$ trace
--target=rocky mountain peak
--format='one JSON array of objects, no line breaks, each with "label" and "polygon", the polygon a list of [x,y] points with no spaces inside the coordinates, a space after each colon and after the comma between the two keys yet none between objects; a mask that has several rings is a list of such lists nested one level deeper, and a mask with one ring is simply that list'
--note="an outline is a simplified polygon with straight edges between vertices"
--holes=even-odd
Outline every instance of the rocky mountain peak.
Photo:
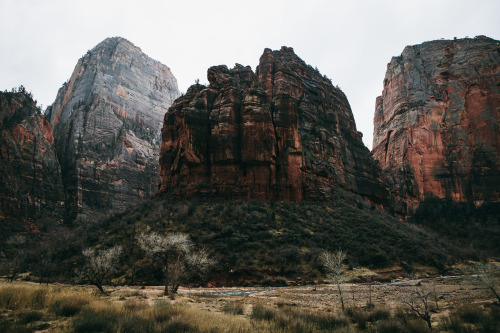
[{"label": "rocky mountain peak", "polygon": [[345,95],[325,77],[298,57],[291,48],[283,47],[277,51],[265,49],[255,73],[250,68],[237,64],[232,70],[223,65],[212,67],[207,72],[209,86],[193,85],[184,96],[176,100],[165,117],[162,133],[162,149],[160,162],[162,175],[161,192],[173,191],[184,195],[213,194],[242,198],[265,200],[290,200],[295,201],[326,196],[331,186],[340,186],[380,202],[384,191],[378,178],[377,171],[368,151],[361,142],[361,136],[356,130],[352,113]]},{"label": "rocky mountain peak", "polygon": [[141,50],[137,47],[131,42],[123,37],[116,36],[114,37],[109,37],[105,39],[94,47],[93,50],[94,51],[98,49],[109,48],[107,47],[115,48],[118,44],[122,43],[126,45],[126,47],[137,48]]},{"label": "rocky mountain peak", "polygon": [[[65,123],[72,114],[71,110],[78,108],[85,102],[98,96],[106,96],[110,103],[122,106],[127,105],[131,106],[127,113],[126,118],[132,119],[136,118],[143,122],[148,129],[154,132],[154,137],[158,140],[163,115],[174,100],[179,94],[176,80],[168,67],[152,59],[126,39],[119,37],[113,37],[105,40],[90,50],[79,60],[71,77],[62,87],[59,93],[65,94],[57,97],[53,105],[48,108],[47,116],[57,135],[59,130],[58,124],[60,120]],[[145,81],[136,80],[145,77]],[[152,99],[156,103],[151,103],[148,99]]]},{"label": "rocky mountain peak", "polygon": [[67,206],[71,211],[71,216],[76,216],[79,209],[83,207],[99,210],[115,209],[120,210],[155,193],[159,182],[158,161],[160,134],[163,116],[179,94],[176,80],[169,68],[148,56],[126,39],[119,37],[113,37],[105,40],[89,51],[79,60],[71,77],[59,91],[55,101],[47,110],[46,117],[54,128],[55,143],[61,165],[67,198]]}]

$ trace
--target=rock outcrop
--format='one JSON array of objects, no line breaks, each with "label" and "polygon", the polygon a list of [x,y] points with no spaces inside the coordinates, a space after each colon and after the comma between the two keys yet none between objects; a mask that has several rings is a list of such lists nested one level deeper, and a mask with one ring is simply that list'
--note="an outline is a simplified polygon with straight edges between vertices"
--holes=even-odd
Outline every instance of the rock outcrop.
[{"label": "rock outcrop", "polygon": [[46,116],[53,128],[58,157],[61,164],[66,197],[66,203],[70,217],[75,218],[80,207],[101,212],[108,209],[121,210],[157,192],[160,179],[158,163],[162,119],[168,108],[179,94],[176,80],[168,67],[150,58],[128,41],[122,38],[108,38],[99,44],[79,60],[71,77],[59,91],[54,104],[49,107]]},{"label": "rock outcrop", "polygon": [[278,51],[265,50],[255,74],[248,66],[237,65],[232,69],[222,66],[211,67],[208,71],[209,87],[197,84],[190,87],[185,95],[176,100],[165,117],[163,129],[160,163],[161,169],[161,192],[173,191],[182,196],[205,195],[217,195],[243,199],[300,201],[304,199],[320,198],[327,195],[332,186],[338,186],[362,195],[376,203],[381,203],[387,194],[378,177],[379,170],[369,151],[363,144],[346,97],[340,89],[333,86],[331,81],[300,59],[291,48],[284,47]]},{"label": "rock outcrop", "polygon": [[39,222],[44,219],[61,219],[64,213],[63,206],[64,198],[61,174],[53,143],[53,138],[51,126],[44,118],[30,95],[22,89],[18,92],[0,92],[0,222],[0,235],[5,236],[12,232],[25,231],[38,231]]},{"label": "rock outcrop", "polygon": [[500,42],[483,36],[471,39],[441,40],[406,47],[400,57],[394,57],[388,65],[382,96],[377,98],[374,125],[373,154],[391,179],[391,186],[403,204],[396,209],[410,215],[422,201],[428,198],[437,198],[480,205],[485,202],[498,202],[500,198],[500,133],[499,129],[500,113]]}]

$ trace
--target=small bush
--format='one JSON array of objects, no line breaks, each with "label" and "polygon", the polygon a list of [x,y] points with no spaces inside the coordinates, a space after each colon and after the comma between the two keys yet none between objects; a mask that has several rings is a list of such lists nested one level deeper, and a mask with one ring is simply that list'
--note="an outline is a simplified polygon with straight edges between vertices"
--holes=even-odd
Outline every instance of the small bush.
[{"label": "small bush", "polygon": [[377,333],[402,333],[406,332],[402,325],[400,321],[396,319],[386,319],[379,321],[376,325]]},{"label": "small bush", "polygon": [[375,308],[370,312],[370,316],[369,320],[372,322],[388,319],[390,317],[390,313],[387,309],[383,308]]},{"label": "small bush", "polygon": [[278,311],[275,309],[271,307],[260,304],[255,304],[252,309],[251,318],[259,320],[263,320],[270,321],[274,319],[278,316]]},{"label": "small bush", "polygon": [[116,313],[113,312],[106,309],[102,309],[96,310],[87,308],[82,311],[76,316],[74,318],[72,324],[73,331],[77,333],[109,332],[114,332],[113,325],[117,318]]},{"label": "small bush", "polygon": [[18,317],[18,322],[22,324],[26,324],[37,321],[41,320],[43,318],[43,314],[41,311],[29,310],[28,311],[21,313]]},{"label": "small bush", "polygon": [[161,327],[161,332],[176,332],[183,333],[191,332],[195,332],[199,331],[194,326],[190,325],[188,320],[186,320],[180,316],[176,316],[171,318],[171,320],[164,324],[162,328]]},{"label": "small bush", "polygon": [[47,292],[47,288],[37,288],[22,286],[9,286],[0,288],[0,308],[3,308],[11,310],[24,309],[38,310],[44,308],[46,299]]},{"label": "small bush", "polygon": [[468,304],[457,308],[451,315],[442,322],[441,327],[444,330],[463,333],[472,332],[496,332],[500,331],[500,308],[494,306],[488,311],[477,305]]},{"label": "small bush", "polygon": [[345,326],[349,323],[346,317],[341,315],[337,316],[331,313],[327,313],[323,312],[319,313],[313,313],[309,312],[304,316],[302,316],[303,319],[316,325],[321,329],[332,329],[341,326]]},{"label": "small bush", "polygon": [[17,325],[15,323],[8,321],[0,321],[0,332],[5,333],[22,333],[27,332],[25,333],[30,333],[33,331],[32,329]]},{"label": "small bush", "polygon": [[157,303],[152,313],[153,318],[152,319],[156,322],[163,323],[171,320],[172,318],[177,317],[182,314],[183,314],[183,307],[181,306],[174,305],[170,305],[167,303],[160,302],[162,303]]},{"label": "small bush", "polygon": [[380,320],[384,320],[389,318],[390,314],[388,310],[383,308],[376,308],[369,310],[362,309],[360,308],[353,307],[346,309],[346,314],[351,318],[353,322],[357,324],[360,329],[366,329],[368,321],[374,323]]},{"label": "small bush", "polygon": [[348,320],[343,316],[336,316],[335,314],[323,312],[315,312],[284,306],[283,305],[278,309],[268,306],[258,304],[253,306],[251,318],[255,319],[267,321],[278,328],[278,331],[305,332],[313,332],[319,330],[328,330],[348,325]]},{"label": "small bush", "polygon": [[55,300],[51,303],[50,309],[58,316],[66,317],[70,317],[76,315],[85,305],[89,303],[89,301],[87,298],[83,298],[78,295],[60,295],[62,296],[57,296]]},{"label": "small bush", "polygon": [[457,308],[454,312],[454,314],[461,318],[464,322],[469,323],[479,323],[485,316],[485,314],[483,310],[477,305],[467,304]]},{"label": "small bush", "polygon": [[463,332],[464,324],[462,320],[458,317],[453,315],[451,317],[445,318],[441,324],[441,325],[440,329],[444,331],[455,332]]},{"label": "small bush", "polygon": [[231,303],[226,303],[222,309],[222,312],[234,315],[242,315],[244,312],[244,308],[243,304],[239,303],[233,303],[235,302]]},{"label": "small bush", "polygon": [[417,333],[428,332],[430,331],[425,321],[420,319],[408,319],[404,321],[403,322],[404,332],[413,333]]},{"label": "small bush", "polygon": [[117,332],[124,333],[152,332],[154,332],[155,323],[149,320],[145,320],[135,315],[129,315],[124,316],[120,316],[117,320],[115,328]]},{"label": "small bush", "polygon": [[123,309],[128,312],[135,312],[149,308],[149,306],[146,302],[142,301],[132,300],[126,300],[123,305]]},{"label": "small bush", "polygon": [[43,309],[45,305],[47,295],[48,291],[46,288],[36,288],[29,293],[28,297],[30,298],[31,308],[34,309]]},{"label": "small bush", "polygon": [[369,312],[359,308],[349,308],[347,309],[346,310],[346,314],[350,317],[351,317],[352,321],[357,324],[360,329],[366,329],[366,327],[370,317]]}]

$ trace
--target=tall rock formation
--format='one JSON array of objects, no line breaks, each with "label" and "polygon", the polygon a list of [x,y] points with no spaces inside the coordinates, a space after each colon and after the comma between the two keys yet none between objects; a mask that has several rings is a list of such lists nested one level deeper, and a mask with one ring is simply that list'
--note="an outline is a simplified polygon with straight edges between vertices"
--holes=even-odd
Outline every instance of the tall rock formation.
[{"label": "tall rock formation", "polygon": [[179,94],[176,80],[168,67],[150,58],[128,41],[122,38],[108,38],[99,44],[79,60],[71,77],[61,88],[53,105],[49,107],[46,117],[54,129],[55,142],[62,171],[66,197],[66,205],[72,218],[76,216],[79,208],[83,207],[97,211],[109,209],[120,210],[156,193],[160,179],[158,166],[160,133],[163,116]]},{"label": "tall rock formation", "polygon": [[64,213],[63,208],[64,196],[60,170],[53,144],[53,136],[51,127],[41,114],[31,96],[22,89],[18,92],[0,92],[0,235],[5,236],[16,231],[37,231],[40,221],[46,218],[61,219]]},{"label": "tall rock formation", "polygon": [[349,104],[343,92],[332,85],[331,81],[300,59],[291,48],[284,47],[278,51],[265,50],[255,74],[251,69],[237,64],[232,70],[223,65],[208,69],[209,87],[197,84],[190,87],[185,95],[176,101],[165,116],[160,160],[162,181],[161,192],[175,191],[180,195],[220,195],[234,198],[268,200],[285,200],[296,201],[326,196],[332,186],[339,186],[362,195],[377,203],[381,203],[387,194],[378,177],[379,170],[366,147],[362,143],[361,134],[357,131]]},{"label": "tall rock formation", "polygon": [[412,213],[425,198],[438,198],[480,205],[484,202],[498,202],[500,198],[500,133],[499,129],[500,113],[500,42],[483,36],[472,39],[440,40],[406,47],[400,57],[394,57],[388,65],[382,96],[377,98],[374,125],[373,154],[392,180],[392,187],[403,204],[398,209],[404,213]]}]

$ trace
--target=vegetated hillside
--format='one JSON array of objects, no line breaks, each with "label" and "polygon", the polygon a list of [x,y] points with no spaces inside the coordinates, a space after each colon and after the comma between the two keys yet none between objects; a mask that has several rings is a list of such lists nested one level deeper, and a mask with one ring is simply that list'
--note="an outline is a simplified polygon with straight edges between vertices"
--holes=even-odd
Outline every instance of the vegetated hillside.
[{"label": "vegetated hillside", "polygon": [[[88,247],[108,248],[120,244],[124,249],[119,271],[112,282],[120,284],[161,284],[163,277],[160,265],[147,257],[137,244],[136,238],[141,232],[156,231],[161,233],[176,232],[188,233],[198,249],[204,247],[217,261],[214,271],[191,282],[205,284],[209,282],[216,285],[283,284],[285,280],[308,282],[318,281],[325,278],[318,257],[322,250],[347,250],[349,267],[363,266],[377,268],[395,265],[403,267],[408,273],[418,264],[435,266],[444,274],[451,263],[466,259],[478,259],[499,255],[498,219],[491,213],[484,221],[475,216],[456,220],[451,229],[439,224],[443,220],[437,216],[433,221],[432,213],[417,215],[413,223],[401,221],[368,205],[353,194],[336,188],[329,201],[277,202],[243,201],[201,198],[196,200],[182,201],[165,196],[150,199],[139,205],[104,219],[84,220],[77,226],[60,225],[57,229],[24,238],[25,258],[20,270],[32,272],[33,276],[55,281],[75,281],[75,268],[80,266],[82,250]],[[17,248],[11,248],[8,256],[13,258],[17,252]]]},{"label": "vegetated hillside", "polygon": [[241,284],[261,282],[267,277],[310,281],[323,278],[321,264],[318,259],[321,250],[347,250],[350,266],[382,267],[394,264],[401,264],[409,270],[416,263],[432,265],[444,270],[451,261],[472,256],[474,252],[469,249],[460,249],[443,237],[407,222],[402,222],[361,202],[343,200],[348,193],[337,191],[331,201],[294,203],[288,202],[274,202],[219,200],[176,201],[165,197],[152,199],[130,210],[113,216],[85,234],[94,235],[92,241],[104,246],[121,244],[125,246],[127,252],[123,275],[126,282],[150,281],[154,274],[150,264],[134,243],[135,238],[141,231],[178,232],[187,232],[198,247],[205,247],[217,259],[216,276],[209,279],[222,284]]},{"label": "vegetated hillside", "polygon": [[496,256],[500,255],[500,203],[486,203],[479,207],[475,207],[472,203],[459,203],[444,199],[432,198],[428,198],[422,202],[416,212],[409,220],[412,223],[424,226],[428,229],[444,235],[466,248],[475,249],[480,249],[483,257]]}]

